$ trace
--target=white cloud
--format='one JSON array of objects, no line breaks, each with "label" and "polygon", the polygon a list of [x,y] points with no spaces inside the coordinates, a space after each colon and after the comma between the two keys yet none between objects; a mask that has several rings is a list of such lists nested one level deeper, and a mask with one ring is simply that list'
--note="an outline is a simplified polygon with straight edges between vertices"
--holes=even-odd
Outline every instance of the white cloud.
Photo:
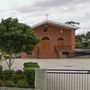
[{"label": "white cloud", "polygon": [[44,16],[48,13],[49,14],[49,18],[50,20],[54,20],[59,22],[63,22],[64,24],[64,22],[72,20],[77,21],[81,23],[80,27],[82,28],[75,33],[82,33],[83,30],[83,33],[87,31],[90,31],[89,29],[90,27],[90,9],[89,11],[90,7],[90,0],[61,0],[63,1],[59,0],[3,0],[1,1],[0,2],[0,19],[3,18],[11,17],[15,17],[19,18],[20,22],[22,22],[26,23],[30,25],[32,25],[36,23],[45,19],[46,17]]}]

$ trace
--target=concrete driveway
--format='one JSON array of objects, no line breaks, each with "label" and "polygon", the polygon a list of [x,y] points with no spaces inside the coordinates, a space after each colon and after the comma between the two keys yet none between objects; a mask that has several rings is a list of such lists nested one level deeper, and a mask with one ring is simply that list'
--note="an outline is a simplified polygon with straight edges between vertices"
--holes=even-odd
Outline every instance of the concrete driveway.
[{"label": "concrete driveway", "polygon": [[[26,62],[37,62],[40,66],[40,68],[53,69],[90,69],[90,59],[15,59],[15,61],[13,65],[12,64],[12,69],[16,70],[19,69],[23,69],[23,64]],[[0,61],[0,64],[4,67],[2,68],[7,69],[8,68],[6,62],[4,61]]]}]

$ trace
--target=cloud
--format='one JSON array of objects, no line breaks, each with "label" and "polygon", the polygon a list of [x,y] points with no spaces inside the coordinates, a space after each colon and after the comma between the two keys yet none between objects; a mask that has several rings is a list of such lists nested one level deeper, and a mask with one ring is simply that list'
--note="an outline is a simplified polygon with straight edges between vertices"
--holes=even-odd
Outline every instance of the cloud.
[{"label": "cloud", "polygon": [[[67,21],[74,20],[72,21],[77,21],[81,23],[80,27],[82,28],[86,27],[84,28],[89,28],[90,26],[90,20],[89,22],[90,16],[90,9],[89,11],[90,7],[90,0],[2,0],[4,1],[0,1],[0,18],[5,18],[10,16],[12,17],[16,17],[21,21],[19,22],[23,22],[27,24],[32,25],[41,21],[47,18],[46,17],[45,15],[48,13],[49,15],[49,19],[52,20],[60,22],[64,22],[63,23]],[[83,30],[78,30],[80,31],[76,31],[79,32]]]},{"label": "cloud", "polygon": [[67,4],[68,3],[73,1],[71,0],[67,1],[69,0],[42,0],[44,1],[40,0],[39,1],[41,2],[38,2],[34,5],[38,6],[43,7],[55,7]]}]

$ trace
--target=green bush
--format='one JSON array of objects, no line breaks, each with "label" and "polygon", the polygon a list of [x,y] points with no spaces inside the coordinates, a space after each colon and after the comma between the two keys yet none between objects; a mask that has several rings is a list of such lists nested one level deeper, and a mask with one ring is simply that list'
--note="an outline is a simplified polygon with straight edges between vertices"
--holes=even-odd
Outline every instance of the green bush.
[{"label": "green bush", "polygon": [[17,87],[23,88],[27,88],[28,86],[28,82],[27,84],[26,80],[19,80],[17,83]]},{"label": "green bush", "polygon": [[4,70],[3,69],[2,65],[0,65],[0,71]]},{"label": "green bush", "polygon": [[15,72],[13,71],[15,70],[4,70],[3,73],[3,79],[6,80],[12,80],[13,77]]},{"label": "green bush", "polygon": [[38,63],[34,62],[27,62],[29,63],[24,63],[24,71],[26,78],[27,81],[30,88],[35,88],[35,82],[34,84],[35,80],[35,68],[39,68],[39,67]]},{"label": "green bush", "polygon": [[21,70],[17,70],[14,75],[13,78],[14,82],[16,83],[20,80],[25,80],[26,78],[24,74]]},{"label": "green bush", "polygon": [[0,80],[4,79],[3,78],[3,71],[0,71]]},{"label": "green bush", "polygon": [[39,67],[38,63],[32,62],[26,62],[28,63],[24,63],[24,67],[30,67],[39,68]]},{"label": "green bush", "polygon": [[4,83],[1,79],[0,82],[0,87],[4,86]]},{"label": "green bush", "polygon": [[26,79],[30,88],[35,88],[35,82],[34,84],[35,80],[35,69],[29,69],[31,68],[27,69],[24,71],[24,72],[26,76]]},{"label": "green bush", "polygon": [[10,87],[15,87],[16,86],[14,82],[10,80],[8,80],[7,82],[6,80],[5,86]]},{"label": "green bush", "polygon": [[3,77],[2,72],[3,68],[0,64],[0,78],[2,81],[2,75]]}]

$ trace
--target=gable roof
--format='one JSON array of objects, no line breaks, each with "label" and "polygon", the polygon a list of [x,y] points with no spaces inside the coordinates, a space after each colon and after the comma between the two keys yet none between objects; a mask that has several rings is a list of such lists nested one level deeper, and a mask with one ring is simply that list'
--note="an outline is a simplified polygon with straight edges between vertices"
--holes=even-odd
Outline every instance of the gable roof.
[{"label": "gable roof", "polygon": [[31,27],[32,29],[37,27],[46,23],[55,24],[53,25],[61,26],[69,28],[76,29],[74,30],[78,29],[78,27],[71,25],[66,24],[53,21],[49,20],[46,20],[41,22],[37,24],[36,24]]}]

